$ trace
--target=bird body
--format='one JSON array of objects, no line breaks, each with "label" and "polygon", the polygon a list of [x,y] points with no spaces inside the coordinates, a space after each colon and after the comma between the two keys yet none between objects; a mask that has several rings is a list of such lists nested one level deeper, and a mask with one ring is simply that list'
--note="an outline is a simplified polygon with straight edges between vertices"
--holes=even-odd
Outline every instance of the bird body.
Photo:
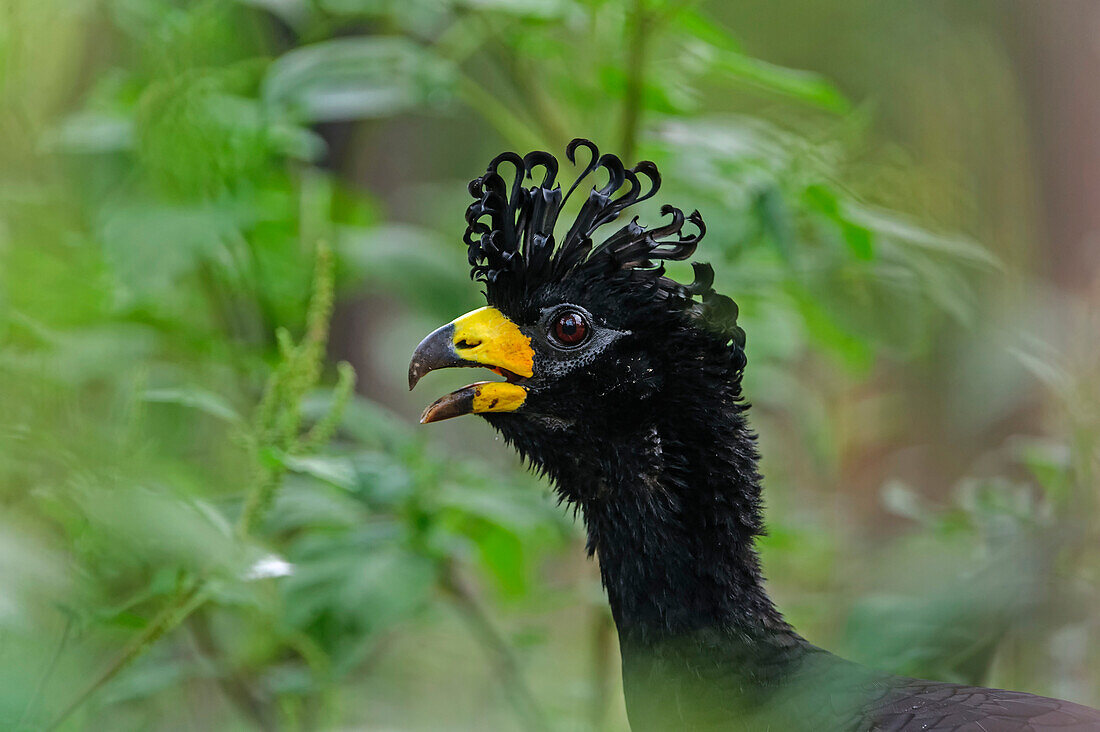
[{"label": "bird body", "polygon": [[[591,161],[564,195],[556,182],[558,162],[548,153],[502,154],[469,187],[475,200],[467,212],[467,243],[474,277],[484,282],[489,305],[437,330],[420,344],[410,366],[410,389],[430,369],[459,366],[490,367],[506,381],[477,383],[439,399],[424,412],[424,423],[471,413],[482,415],[534,468],[548,475],[563,499],[576,506],[586,523],[588,552],[597,558],[619,637],[628,714],[633,730],[980,730],[993,731],[1100,730],[1100,712],[1066,702],[1026,694],[893,677],[844,660],[811,645],[787,624],[766,593],[754,540],[764,531],[756,442],[741,393],[745,339],[733,300],[714,292],[711,267],[695,264],[695,280],[685,286],[665,276],[662,261],[690,258],[706,229],[699,214],[663,206],[667,224],[648,230],[633,219],[596,245],[592,235],[628,208],[654,196],[661,182],[655,165],[646,162],[629,169],[585,140],[575,140],[566,150],[571,162],[580,148],[589,150]],[[608,184],[591,190],[560,244],[554,236],[558,215],[580,182],[599,168],[607,174]],[[499,170],[507,164],[516,171],[510,186]],[[542,183],[525,185],[541,169]]]}]

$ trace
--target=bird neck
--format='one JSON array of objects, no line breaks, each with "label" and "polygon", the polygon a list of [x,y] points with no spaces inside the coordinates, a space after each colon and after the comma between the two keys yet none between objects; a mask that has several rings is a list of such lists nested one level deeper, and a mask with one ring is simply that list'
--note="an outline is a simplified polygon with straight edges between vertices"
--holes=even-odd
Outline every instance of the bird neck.
[{"label": "bird neck", "polygon": [[744,408],[734,392],[723,410],[658,409],[659,421],[647,423],[632,434],[604,442],[609,453],[599,474],[577,492],[586,523],[589,552],[596,554],[625,655],[633,649],[682,644],[691,647],[719,644],[732,662],[735,658],[746,672],[751,674],[753,658],[773,669],[777,658],[798,656],[806,644],[781,617],[765,590],[754,538],[763,532],[755,438],[744,420]]}]

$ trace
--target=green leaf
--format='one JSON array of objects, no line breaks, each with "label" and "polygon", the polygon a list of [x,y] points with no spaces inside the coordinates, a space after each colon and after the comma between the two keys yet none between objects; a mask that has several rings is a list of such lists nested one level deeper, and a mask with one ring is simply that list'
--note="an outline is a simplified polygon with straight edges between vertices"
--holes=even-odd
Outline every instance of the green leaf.
[{"label": "green leaf", "polygon": [[577,4],[568,0],[464,0],[463,6],[475,11],[494,11],[507,14],[544,20],[558,18],[577,11]]},{"label": "green leaf", "polygon": [[989,250],[970,240],[963,237],[937,234],[907,221],[899,215],[891,212],[858,204],[852,203],[847,206],[847,214],[852,221],[863,226],[881,236],[898,240],[930,253],[943,255],[973,266],[985,269],[998,270],[1003,268],[1001,261]]},{"label": "green leaf", "polygon": [[853,222],[847,214],[847,203],[842,201],[836,192],[822,184],[815,184],[807,187],[803,194],[804,201],[810,208],[823,214],[839,231],[850,252],[858,259],[866,261],[874,258],[874,242],[871,230],[860,224]]},{"label": "green leaf", "polygon": [[102,556],[114,572],[125,568],[174,566],[200,572],[216,571],[238,576],[248,565],[244,547],[238,543],[225,519],[202,502],[177,495],[162,488],[150,489],[139,486],[112,486],[108,488],[92,487],[74,492],[73,496],[89,526],[85,539],[92,543],[96,554]]},{"label": "green leaf", "polygon": [[325,543],[313,542],[309,558],[290,555],[297,571],[280,584],[286,598],[288,620],[295,626],[302,627],[328,619],[333,625],[347,629],[358,628],[356,635],[373,634],[408,617],[426,601],[432,589],[435,576],[434,564],[428,559],[395,546],[376,547],[370,551],[359,542],[344,537]]},{"label": "green leaf", "polygon": [[241,213],[228,205],[176,205],[127,197],[103,207],[99,224],[99,234],[109,264],[119,283],[119,299],[127,304],[152,300],[166,300],[178,278],[193,271],[203,262],[216,258],[223,252],[226,240],[240,236]]},{"label": "green leaf", "polygon": [[313,480],[290,476],[276,495],[271,509],[264,523],[273,533],[305,529],[316,531],[321,528],[353,528],[370,518],[370,513],[366,506],[349,492],[332,490],[327,483],[322,485]]},{"label": "green leaf", "polygon": [[454,255],[460,252],[452,241],[431,230],[406,224],[389,224],[369,228],[348,226],[339,228],[336,249],[343,263],[358,285],[365,282],[373,287],[398,294],[440,316],[454,311],[464,305],[470,291],[470,282],[466,269],[454,267]]},{"label": "green leaf", "polygon": [[6,635],[3,631],[16,627],[33,625],[35,612],[66,589],[68,578],[67,564],[61,555],[35,537],[18,526],[18,516],[13,516],[17,521],[0,523],[0,597],[5,598],[0,604],[0,635]]},{"label": "green leaf", "polygon": [[706,43],[716,48],[727,51],[741,53],[742,49],[740,42],[719,23],[696,8],[689,7],[678,10],[676,17],[677,25],[693,38]]},{"label": "green leaf", "polygon": [[[412,438],[408,422],[399,416],[376,402],[360,397],[356,397],[351,399],[341,415],[340,430],[348,435],[359,447],[394,450]],[[303,414],[313,420],[320,419],[331,407],[331,392],[325,392],[308,397],[303,404]]]},{"label": "green leaf", "polygon": [[754,212],[759,220],[763,233],[776,248],[785,261],[791,262],[797,245],[793,216],[793,212],[779,189],[773,186],[769,186],[760,192],[755,203]]},{"label": "green leaf", "polygon": [[851,332],[829,314],[822,304],[808,295],[800,295],[796,297],[799,310],[810,333],[816,341],[829,350],[842,357],[847,366],[854,371],[864,371],[871,367],[874,353],[872,347],[860,334]]},{"label": "green leaf", "polygon": [[467,486],[447,484],[437,498],[440,507],[456,511],[468,517],[476,518],[520,536],[530,532],[547,521],[557,516],[556,510],[543,501],[542,497],[531,493],[530,489],[505,491],[500,489],[489,489],[483,486]]},{"label": "green leaf", "polygon": [[354,37],[325,41],[290,51],[272,64],[262,86],[263,100],[272,108],[285,111],[312,122],[334,121],[384,117],[444,101],[452,94],[454,75],[451,65],[428,50],[405,39],[389,37]]},{"label": "green leaf", "polygon": [[747,55],[725,43],[723,47],[712,48],[708,61],[712,72],[726,81],[738,81],[766,92],[782,95],[831,112],[844,113],[850,111],[850,104],[844,95],[832,84],[819,74],[776,65]]},{"label": "green leaf", "polygon": [[230,404],[220,396],[212,392],[196,387],[178,387],[171,388],[147,390],[141,394],[142,400],[151,403],[174,404],[195,409],[209,415],[234,424],[241,424],[244,420]]},{"label": "green leaf", "polygon": [[525,560],[524,543],[513,533],[491,528],[477,537],[476,543],[481,561],[490,571],[502,590],[508,595],[514,597],[522,595],[528,589],[529,581],[528,565]]},{"label": "green leaf", "polygon": [[351,460],[346,457],[330,456],[310,456],[306,457],[283,454],[281,458],[283,464],[290,470],[301,474],[308,475],[322,481],[352,492],[358,488],[359,483],[355,467]]},{"label": "green leaf", "polygon": [[41,144],[50,151],[87,154],[116,152],[131,149],[133,142],[133,125],[131,120],[123,116],[91,111],[74,113],[66,118],[58,125],[47,132],[41,140]]},{"label": "green leaf", "polygon": [[167,689],[177,687],[189,679],[211,675],[213,672],[199,665],[187,663],[182,659],[171,654],[161,652],[144,657],[132,667],[124,670],[110,685],[104,692],[103,704],[110,705],[146,699]]}]

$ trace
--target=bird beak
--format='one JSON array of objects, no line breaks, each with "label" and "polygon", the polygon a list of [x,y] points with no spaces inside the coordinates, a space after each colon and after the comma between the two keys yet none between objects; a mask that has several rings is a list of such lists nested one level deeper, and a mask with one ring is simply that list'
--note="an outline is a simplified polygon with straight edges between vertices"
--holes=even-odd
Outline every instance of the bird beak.
[{"label": "bird beak", "polygon": [[409,368],[409,385],[410,391],[426,373],[436,369],[455,367],[488,367],[506,378],[506,382],[477,382],[451,393],[435,401],[423,413],[420,423],[429,423],[467,414],[516,411],[527,398],[527,389],[516,382],[533,376],[534,353],[529,337],[523,334],[517,325],[495,308],[484,307],[466,314],[432,332],[416,347]]}]

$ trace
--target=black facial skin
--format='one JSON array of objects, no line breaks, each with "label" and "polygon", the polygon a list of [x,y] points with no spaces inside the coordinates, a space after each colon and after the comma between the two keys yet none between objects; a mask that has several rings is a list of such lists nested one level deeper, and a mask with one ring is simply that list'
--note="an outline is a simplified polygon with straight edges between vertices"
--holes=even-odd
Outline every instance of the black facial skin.
[{"label": "black facial skin", "polygon": [[[642,422],[651,423],[660,406],[656,398],[672,365],[658,358],[662,351],[655,350],[651,331],[662,319],[670,333],[683,326],[681,317],[651,303],[631,302],[632,298],[612,295],[579,280],[544,288],[531,296],[523,310],[504,313],[529,337],[535,354],[534,376],[523,383],[530,393],[522,408],[513,413],[483,415],[535,466],[550,473],[567,498],[579,500],[583,483],[564,479],[579,465],[585,469],[608,459],[608,439],[625,431],[631,434]],[[576,311],[585,318],[589,334],[578,346],[561,345],[554,336],[554,323],[563,312]]]},{"label": "black facial skin", "polygon": [[[540,425],[550,432],[557,432],[570,426],[575,435],[579,424],[592,425],[595,414],[605,422],[626,410],[635,410],[645,403],[655,390],[655,371],[637,333],[631,330],[620,312],[595,312],[580,302],[584,293],[568,293],[569,298],[553,306],[554,297],[568,294],[554,292],[541,299],[532,299],[532,307],[518,323],[522,332],[531,338],[535,376],[524,382],[530,393],[521,411],[506,416],[514,415],[536,427]],[[574,313],[583,319],[586,335],[578,344],[564,344],[555,337],[555,324],[563,315]],[[605,370],[611,367],[627,379],[607,382]],[[625,392],[632,393],[633,399],[624,399]],[[539,308],[540,301],[549,304]]]}]

